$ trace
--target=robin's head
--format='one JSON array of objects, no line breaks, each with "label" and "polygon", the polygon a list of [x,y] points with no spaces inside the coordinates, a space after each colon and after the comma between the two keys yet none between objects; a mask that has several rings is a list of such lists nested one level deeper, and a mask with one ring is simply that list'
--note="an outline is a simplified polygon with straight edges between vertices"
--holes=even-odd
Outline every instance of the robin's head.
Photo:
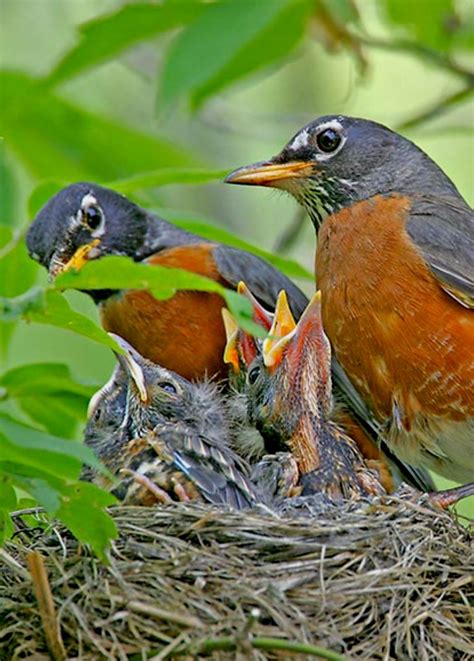
[{"label": "robin's head", "polygon": [[321,117],[305,126],[293,137],[279,154],[269,160],[242,167],[228,175],[226,183],[269,186],[287,191],[306,209],[316,226],[328,215],[344,207],[377,194],[387,195],[393,193],[428,193],[434,191],[440,195],[457,195],[455,186],[436,164],[414,144],[383,125],[367,120],[337,115]]},{"label": "robin's head", "polygon": [[29,255],[44,266],[52,278],[68,268],[80,269],[86,261],[105,255],[127,255],[133,257],[142,244],[147,230],[147,215],[145,211],[125,197],[111,190],[92,183],[75,183],[61,190],[42,208],[28,230],[26,238]]},{"label": "robin's head", "polygon": [[288,441],[297,435],[303,419],[309,416],[317,423],[324,423],[329,417],[332,409],[331,360],[330,346],[322,326],[320,293],[315,294],[297,324],[291,316],[285,294],[281,292],[278,299],[273,325],[263,344],[262,354],[254,361],[247,374],[247,394],[250,420],[260,429],[269,451],[289,448],[295,450]]},{"label": "robin's head", "polygon": [[212,437],[217,436],[225,437],[229,433],[226,404],[217,384],[208,381],[196,383],[191,382],[177,374],[158,365],[145,358],[121,337],[109,333],[124,350],[124,354],[117,354],[117,358],[122,368],[128,375],[128,386],[126,418],[124,422],[132,436],[142,436],[153,430],[158,423],[167,422],[183,422],[199,434],[204,432]]}]

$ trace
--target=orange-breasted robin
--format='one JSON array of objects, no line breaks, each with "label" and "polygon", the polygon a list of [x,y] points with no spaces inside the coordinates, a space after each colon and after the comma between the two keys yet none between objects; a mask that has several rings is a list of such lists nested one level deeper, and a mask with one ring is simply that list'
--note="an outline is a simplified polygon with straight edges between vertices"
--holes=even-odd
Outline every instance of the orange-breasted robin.
[{"label": "orange-breasted robin", "polygon": [[332,419],[333,403],[331,376],[331,349],[322,325],[320,293],[316,293],[296,325],[292,320],[284,290],[278,300],[273,324],[263,344],[262,354],[256,358],[249,369],[247,383],[247,397],[250,420],[254,422],[271,448],[290,451],[296,461],[300,477],[299,482],[303,495],[322,493],[334,499],[357,499],[361,497],[385,493],[379,472],[386,469],[379,461],[366,462],[355,443]]},{"label": "orange-breasted robin", "polygon": [[322,297],[323,322],[336,358],[370,410],[384,428],[387,443],[397,455],[411,464],[425,466],[461,483],[474,479],[474,214],[446,174],[418,146],[378,123],[344,116],[324,116],[312,122],[299,131],[275,158],[241,168],[228,176],[227,182],[275,187],[290,192],[307,211],[318,233],[315,270]]},{"label": "orange-breasted robin", "polygon": [[[92,183],[76,183],[61,190],[43,207],[29,228],[26,239],[30,255],[44,266],[52,277],[71,267],[79,269],[89,260],[108,255],[123,255],[149,264],[184,269],[212,279],[227,287],[235,288],[239,280],[244,279],[262,303],[273,309],[279,289],[286,288],[295,315],[300,316],[308,299],[286,276],[258,257],[245,251],[210,241],[181,229],[150,213],[116,192]],[[98,290],[88,292],[97,303],[104,328],[123,337],[144,356],[188,379],[228,374],[222,359],[225,343],[225,335],[221,314],[223,299],[215,293],[192,291],[179,291],[169,300],[157,300],[147,291],[120,291]]]},{"label": "orange-breasted robin", "polygon": [[[194,383],[144,358],[123,339],[112,335],[125,352],[117,356],[120,366],[111,379],[92,400],[85,432],[85,443],[92,447],[108,469],[120,478],[120,483],[113,492],[127,504],[151,505],[156,502],[196,499],[240,509],[253,505],[262,500],[259,490],[248,477],[249,468],[245,460],[233,451],[230,444],[233,437],[240,429],[238,421],[233,419],[235,412],[227,403],[227,398],[217,384],[209,381]],[[97,475],[85,473],[85,479],[94,479],[107,485],[107,481]]]},{"label": "orange-breasted robin", "polygon": [[[365,459],[378,461],[381,468],[381,477],[384,488],[388,491],[392,491],[404,481],[422,491],[434,491],[434,484],[425,469],[416,469],[405,464],[393,454],[382,439],[378,439],[380,445],[377,445],[377,432],[358,422],[356,416],[346,405],[343,392],[336,381],[333,385],[334,406],[331,412],[332,418],[357,445]],[[229,311],[225,307],[222,311],[226,330],[227,343],[223,359],[229,364],[231,375],[230,379],[233,386],[237,391],[246,392],[250,368],[257,356],[261,356],[263,341],[251,335],[239,327]],[[274,323],[275,315],[266,311],[250,292],[242,281],[238,286],[238,291],[247,297],[252,306],[254,321],[268,333]],[[278,326],[279,335],[284,335],[291,332],[295,326],[293,315],[285,304],[286,296],[280,299]],[[268,437],[261,451],[275,452],[276,447]],[[332,374],[338,376],[337,365],[331,361]],[[252,439],[261,441],[257,447],[262,447],[261,439]]]}]

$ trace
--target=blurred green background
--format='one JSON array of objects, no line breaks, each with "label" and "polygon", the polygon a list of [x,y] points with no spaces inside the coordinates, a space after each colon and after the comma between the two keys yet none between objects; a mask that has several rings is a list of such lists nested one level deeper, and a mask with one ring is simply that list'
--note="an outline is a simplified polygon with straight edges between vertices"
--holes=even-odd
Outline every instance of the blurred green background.
[{"label": "blurred green background", "polygon": [[[0,1],[0,176],[0,223],[16,230],[28,224],[39,203],[59,186],[83,179],[106,183],[163,167],[229,169],[276,154],[297,129],[320,114],[337,113],[366,117],[399,129],[440,164],[470,203],[474,203],[474,6],[471,0],[234,0],[206,3],[185,0],[133,3],[112,0],[4,0]],[[226,186],[218,182],[136,188],[130,195],[172,219],[203,219],[270,251],[276,250],[284,232],[298,221],[295,202],[279,193]],[[115,361],[107,348],[55,327],[19,322],[2,333],[2,369],[37,361],[66,363],[79,381],[97,385],[105,382]],[[0,293],[13,296],[27,289],[35,279],[44,284],[46,274],[19,254],[10,269],[9,287],[0,282]],[[315,237],[308,221],[283,251],[312,271]],[[71,291],[67,296],[74,308],[96,319],[96,309],[86,296]],[[463,504],[460,511],[474,511],[473,502]],[[312,283],[299,283],[309,292]]]}]

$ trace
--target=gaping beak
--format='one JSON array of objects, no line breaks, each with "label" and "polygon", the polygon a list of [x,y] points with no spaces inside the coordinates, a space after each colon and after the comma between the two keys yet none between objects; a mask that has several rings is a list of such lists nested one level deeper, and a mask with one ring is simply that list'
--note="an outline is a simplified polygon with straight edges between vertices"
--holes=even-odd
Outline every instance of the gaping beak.
[{"label": "gaping beak", "polygon": [[240,373],[240,363],[238,349],[238,340],[239,328],[233,316],[227,308],[222,308],[221,312],[224,324],[226,335],[226,345],[224,351],[223,359],[226,364],[230,364],[235,374]]},{"label": "gaping beak", "polygon": [[321,292],[317,291],[313,296],[299,319],[294,332],[290,334],[291,344],[288,348],[286,356],[287,360],[287,370],[296,369],[309,360],[313,363],[315,370],[317,366],[318,375],[317,380],[320,384],[325,383],[330,379],[331,359],[331,351],[329,341],[324,331],[321,306]]},{"label": "gaping beak", "polygon": [[240,281],[238,284],[237,289],[238,293],[245,296],[250,302],[252,306],[252,317],[254,322],[261,326],[266,330],[269,330],[273,322],[273,314],[261,305],[259,301],[257,300],[244,282]]},{"label": "gaping beak", "polygon": [[262,351],[264,362],[267,368],[275,368],[281,361],[285,347],[287,346],[293,335],[297,326],[289,306],[287,296],[285,291],[281,290],[278,296],[275,311],[275,313],[272,326],[267,337],[264,341]]},{"label": "gaping beak", "polygon": [[145,378],[143,369],[140,363],[141,361],[141,355],[127,342],[121,337],[113,333],[108,333],[117,343],[124,350],[125,354],[115,354],[120,364],[125,371],[134,382],[139,393],[141,401],[145,404],[149,402],[149,395],[147,390]]},{"label": "gaping beak", "polygon": [[53,261],[49,269],[49,274],[50,278],[54,278],[58,275],[67,271],[72,270],[78,271],[92,258],[96,257],[98,251],[95,250],[100,243],[100,239],[95,238],[89,243],[79,247],[68,261],[64,263],[57,261]]},{"label": "gaping beak", "polygon": [[292,179],[300,179],[308,177],[312,172],[314,168],[314,164],[306,161],[292,161],[285,163],[276,163],[272,160],[269,160],[242,167],[230,173],[225,179],[225,183],[229,183],[247,185],[256,185],[274,187],[279,187],[280,183]]}]

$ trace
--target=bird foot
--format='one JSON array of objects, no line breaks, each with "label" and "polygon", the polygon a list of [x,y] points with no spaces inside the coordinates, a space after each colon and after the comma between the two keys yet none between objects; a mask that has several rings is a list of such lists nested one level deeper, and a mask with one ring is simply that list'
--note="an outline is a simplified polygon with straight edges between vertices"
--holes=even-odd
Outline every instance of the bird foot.
[{"label": "bird foot", "polygon": [[146,476],[138,473],[129,469],[122,469],[121,473],[124,473],[130,475],[136,483],[143,487],[154,496],[159,503],[164,504],[169,504],[173,502],[169,494]]},{"label": "bird foot", "polygon": [[431,493],[429,495],[430,502],[446,510],[449,506],[457,504],[461,500],[467,497],[474,495],[474,482],[469,483],[453,488]]}]

